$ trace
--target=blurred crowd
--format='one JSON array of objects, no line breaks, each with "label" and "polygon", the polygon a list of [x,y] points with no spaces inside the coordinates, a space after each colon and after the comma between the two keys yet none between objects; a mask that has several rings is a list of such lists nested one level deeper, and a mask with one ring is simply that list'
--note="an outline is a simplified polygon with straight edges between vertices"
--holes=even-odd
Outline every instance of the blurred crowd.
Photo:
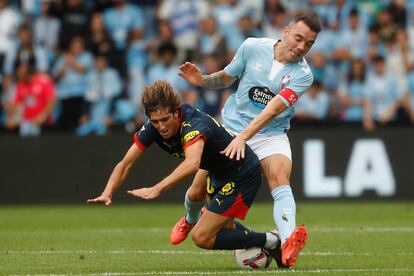
[{"label": "blurred crowd", "polygon": [[119,128],[134,132],[146,119],[139,100],[144,87],[158,79],[168,80],[184,100],[220,120],[220,112],[225,100],[237,89],[237,84],[229,89],[212,90],[193,87],[178,75],[179,65],[186,61],[196,63],[205,74],[216,72],[229,63],[240,45],[247,37],[262,37],[281,38],[283,29],[292,14],[301,9],[310,9],[318,14],[324,27],[307,58],[314,75],[315,82],[296,104],[296,123],[324,123],[328,122],[359,124],[369,131],[380,125],[399,124],[413,125],[414,118],[414,0],[203,0],[130,0],[0,0],[0,58],[1,84],[0,131],[19,132],[21,136],[38,136],[43,129],[70,131],[82,136],[91,134],[106,135],[110,129]]}]

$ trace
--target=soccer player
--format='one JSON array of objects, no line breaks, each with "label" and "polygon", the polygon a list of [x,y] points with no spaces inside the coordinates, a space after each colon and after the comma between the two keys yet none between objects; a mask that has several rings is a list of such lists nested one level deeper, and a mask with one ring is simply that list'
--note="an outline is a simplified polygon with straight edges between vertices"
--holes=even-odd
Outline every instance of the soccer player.
[{"label": "soccer player", "polygon": [[[304,57],[314,43],[321,28],[320,23],[316,15],[310,12],[298,12],[290,22],[283,30],[283,35],[280,40],[265,38],[249,38],[243,42],[230,64],[220,71],[207,75],[203,75],[198,67],[188,62],[180,66],[181,76],[193,85],[209,88],[220,88],[229,86],[239,79],[239,85],[236,93],[228,99],[222,112],[224,126],[237,136],[223,152],[228,158],[239,160],[245,158],[245,143],[247,142],[257,155],[261,162],[263,172],[266,177],[274,202],[273,217],[280,234],[282,244],[282,263],[278,262],[279,267],[292,267],[305,244],[307,239],[307,232],[304,226],[296,227],[296,207],[289,181],[292,167],[290,146],[287,132],[290,127],[290,120],[294,115],[293,105],[312,83],[313,75]],[[201,187],[206,185],[200,171],[186,195],[185,204],[187,211],[186,217],[178,222],[171,233],[171,237],[181,237],[171,241],[176,244],[185,238],[191,228],[188,224],[195,223],[199,214],[193,210],[198,208],[197,203],[203,196]],[[196,213],[195,217],[190,215]]]},{"label": "soccer player", "polygon": [[234,136],[208,115],[185,104],[180,104],[180,97],[166,81],[157,81],[152,85],[146,87],[143,92],[142,103],[149,120],[134,137],[134,143],[130,148],[123,159],[116,165],[102,194],[94,199],[89,199],[87,203],[111,205],[112,201],[112,194],[117,190],[140,155],[154,142],[170,154],[177,157],[183,157],[184,161],[168,176],[152,187],[130,190],[129,194],[148,200],[156,198],[163,192],[173,187],[185,178],[197,172],[200,168],[208,171],[211,181],[211,187],[215,190],[212,200],[194,228],[192,235],[194,243],[201,248],[210,249],[236,249],[256,247],[268,248],[269,252],[279,251],[280,242],[277,233],[260,233],[254,232],[239,223],[233,223],[234,218],[243,219],[252,203],[261,184],[260,162],[252,150],[246,147],[244,160],[232,160],[219,153],[231,142]]}]

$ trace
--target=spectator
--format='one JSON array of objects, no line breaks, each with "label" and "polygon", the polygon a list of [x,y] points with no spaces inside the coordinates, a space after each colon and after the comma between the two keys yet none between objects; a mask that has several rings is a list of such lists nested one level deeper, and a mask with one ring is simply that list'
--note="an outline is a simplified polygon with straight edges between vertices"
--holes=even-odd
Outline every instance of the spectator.
[{"label": "spectator", "polygon": [[104,11],[104,21],[105,25],[115,44],[115,47],[119,50],[125,50],[127,45],[128,35],[130,31],[135,31],[139,33],[142,38],[145,29],[144,22],[144,17],[142,12],[140,8],[136,5],[130,4],[125,0],[113,0],[115,7],[108,9]]},{"label": "spectator", "polygon": [[364,85],[364,114],[363,125],[366,130],[373,130],[375,127],[375,122],[384,125],[394,120],[400,106],[400,102],[404,95],[397,78],[386,70],[385,65],[385,59],[381,55],[374,58],[374,65],[373,72],[369,73]]},{"label": "spectator", "polygon": [[349,73],[347,79],[341,82],[338,89],[338,93],[342,107],[340,113],[340,120],[347,122],[362,122],[363,116],[363,90],[365,78],[366,71],[365,70],[365,65],[362,59],[354,59],[351,64],[351,68]]},{"label": "spectator", "polygon": [[229,50],[228,55],[227,61],[230,62],[234,55],[237,50],[240,46],[244,40],[250,37],[261,37],[263,36],[260,30],[254,26],[253,22],[250,17],[249,15],[242,15],[239,20],[238,25],[235,31],[231,34],[230,38],[228,38],[227,42]]},{"label": "spectator", "polygon": [[[145,74],[145,70],[148,64],[148,56],[145,51],[146,45],[145,41],[135,32],[131,32],[130,34],[127,52],[127,58],[128,82],[126,99],[121,99],[117,101],[116,106],[117,115],[116,118],[120,123],[124,123],[128,132],[136,131],[134,125],[141,125],[146,121],[145,116],[141,106],[141,96],[146,83]],[[135,122],[133,121],[135,116]]]},{"label": "spectator", "polygon": [[227,55],[227,46],[226,41],[223,34],[218,31],[216,21],[213,16],[209,16],[203,20],[200,24],[200,32],[194,57],[194,62],[200,62],[203,55],[213,55],[217,56],[221,60],[225,60]]},{"label": "spectator", "polygon": [[211,13],[215,18],[218,26],[218,30],[225,35],[227,41],[231,40],[235,31],[237,30],[237,26],[241,16],[240,10],[237,5],[239,1],[235,0],[218,0],[212,8]]},{"label": "spectator", "polygon": [[362,58],[365,45],[367,45],[367,30],[362,23],[358,13],[356,9],[350,11],[348,23],[340,32],[339,40],[337,42],[337,49],[342,49],[342,51],[350,51],[345,55],[350,58]]},{"label": "spectator", "polygon": [[40,72],[47,72],[49,65],[46,51],[42,47],[38,47],[34,46],[31,33],[29,27],[24,24],[19,30],[18,34],[18,38],[8,52],[5,59],[4,64],[4,77],[3,90],[6,95],[6,100],[5,105],[7,110],[7,100],[13,98],[13,94],[15,90],[13,86],[15,80],[14,75],[18,67],[21,63],[34,65],[36,70]]},{"label": "spectator", "polygon": [[281,38],[282,36],[283,31],[283,27],[286,26],[287,16],[286,10],[282,7],[281,7],[271,12],[266,19],[263,24],[263,28],[264,36],[270,38]]},{"label": "spectator", "polygon": [[11,76],[17,71],[17,66],[21,63],[31,63],[35,65],[35,70],[45,72],[48,70],[49,65],[46,51],[43,47],[37,46],[33,43],[32,35],[30,31],[29,26],[23,25],[19,30],[18,34],[18,38],[7,54],[4,65],[4,71],[6,75]]},{"label": "spectator", "polygon": [[145,46],[145,50],[149,53],[150,62],[154,62],[157,57],[157,51],[158,47],[162,44],[169,43],[174,45],[177,49],[177,59],[179,62],[183,61],[185,57],[185,53],[181,51],[177,47],[176,39],[171,25],[168,20],[158,20],[158,30],[156,34],[149,38]]},{"label": "spectator", "polygon": [[395,0],[390,2],[389,10],[392,16],[394,23],[395,23],[401,28],[405,28],[407,25],[407,16],[406,1],[404,0]]},{"label": "spectator", "polygon": [[391,72],[397,77],[403,91],[406,92],[407,90],[407,75],[414,67],[414,50],[409,43],[408,35],[405,29],[399,29],[396,33],[395,41],[392,45],[389,51],[386,62],[386,71]]},{"label": "spectator", "polygon": [[196,46],[198,26],[201,21],[208,16],[209,8],[207,1],[203,0],[166,0],[161,3],[158,12],[158,17],[161,19],[170,21],[176,38],[178,49],[185,51],[186,55],[185,60],[192,60],[194,50]]},{"label": "spectator", "polygon": [[57,16],[61,19],[62,26],[59,38],[60,48],[66,50],[74,37],[82,37],[84,40],[87,33],[84,27],[88,25],[90,16],[90,12],[82,0],[66,0],[63,5],[62,10],[59,10]]},{"label": "spectator", "polygon": [[295,109],[295,117],[297,121],[308,122],[318,122],[322,120],[326,119],[328,113],[329,105],[329,97],[327,93],[323,90],[322,83],[316,79],[309,88],[308,92],[304,94],[296,104]]},{"label": "spectator", "polygon": [[[10,95],[4,95],[5,90],[1,89],[4,85],[3,80],[3,66],[6,54],[12,49],[15,42],[15,38],[17,34],[18,29],[22,21],[21,14],[9,6],[9,0],[0,0],[0,55],[0,118],[3,107],[3,103],[7,104]],[[3,109],[7,109],[6,105]]]},{"label": "spectator", "polygon": [[67,51],[62,54],[58,59],[52,70],[52,74],[57,84],[57,97],[59,100],[59,104],[60,112],[58,122],[60,127],[66,130],[70,130],[78,125],[80,116],[84,108],[84,96],[88,85],[87,74],[91,69],[93,65],[93,57],[89,52],[85,50],[83,37],[74,37],[71,42]]},{"label": "spectator", "polygon": [[107,133],[107,127],[111,121],[110,114],[111,108],[114,98],[120,95],[122,88],[122,84],[121,79],[118,73],[115,69],[108,67],[108,62],[105,55],[100,55],[96,57],[95,63],[96,63],[95,69],[90,72],[88,78],[88,86],[85,95],[85,100],[89,103],[88,114],[84,116],[82,123],[76,130],[77,135],[84,136],[93,133],[97,135],[103,135]]},{"label": "spectator", "polygon": [[[42,125],[43,125],[50,119],[50,115],[54,106],[55,100],[55,91],[53,81],[48,75],[41,73],[36,73],[33,64],[24,63],[20,63],[17,69],[17,73],[18,81],[16,85],[16,91],[8,118],[7,125],[8,128],[12,128],[18,123],[21,137],[36,136],[40,135]],[[21,118],[17,115],[18,111],[22,112]]]},{"label": "spectator", "polygon": [[183,101],[192,104],[190,105],[195,105],[198,99],[198,95],[195,90],[191,90],[189,84],[182,78],[177,74],[180,72],[179,68],[179,64],[175,63],[176,58],[177,50],[175,46],[171,44],[168,43],[160,45],[158,50],[159,62],[151,65],[148,69],[148,73],[146,79],[148,84],[153,83],[158,80],[165,80],[173,86],[174,90],[180,93],[181,97]]},{"label": "spectator", "polygon": [[47,52],[49,64],[52,64],[57,54],[58,50],[58,40],[61,27],[60,21],[55,17],[50,14],[50,1],[46,0],[41,0],[41,14],[34,19],[33,34],[35,46],[43,47]]},{"label": "spectator", "polygon": [[105,28],[102,13],[97,12],[92,15],[89,25],[89,33],[85,41],[86,48],[95,56],[105,55],[108,59],[109,65],[116,68],[120,73],[122,70],[123,65],[124,67],[124,62],[123,58],[120,59],[116,57],[115,52],[116,52],[114,44],[108,33]]},{"label": "spectator", "polygon": [[319,52],[313,52],[310,59],[310,65],[315,80],[321,81],[324,88],[331,92],[335,91],[337,89],[339,78],[337,74],[337,70],[324,53],[317,51]]},{"label": "spectator", "polygon": [[379,34],[381,41],[385,44],[390,44],[392,43],[396,33],[398,29],[398,25],[395,23],[394,19],[390,10],[386,8],[382,8],[384,9],[380,10],[377,16],[377,22],[379,29]]},{"label": "spectator", "polygon": [[[41,14],[41,10],[42,2],[44,2],[44,0],[22,0],[18,1],[20,2],[21,9],[25,17],[29,17],[30,19],[31,20]],[[47,0],[45,1],[49,1],[51,0]]]},{"label": "spectator", "polygon": [[[200,103],[201,108],[204,112],[221,121],[221,111],[227,99],[233,92],[228,88],[213,89],[209,89],[201,87],[198,87],[198,93],[200,96]],[[202,60],[202,64],[203,70],[206,74],[211,74],[220,70],[224,68],[223,63],[222,65],[223,60],[216,56],[212,55],[205,55]]]},{"label": "spectator", "polygon": [[378,26],[373,26],[369,28],[368,39],[367,44],[365,45],[363,54],[365,63],[369,65],[372,64],[373,59],[377,56],[386,56],[387,52],[387,48],[386,50],[384,43],[381,40],[379,34],[379,30]]},{"label": "spectator", "polygon": [[0,42],[1,40],[0,47],[0,64],[3,64],[3,61],[6,54],[13,46],[18,29],[22,22],[21,13],[10,7],[8,0],[0,0]]}]

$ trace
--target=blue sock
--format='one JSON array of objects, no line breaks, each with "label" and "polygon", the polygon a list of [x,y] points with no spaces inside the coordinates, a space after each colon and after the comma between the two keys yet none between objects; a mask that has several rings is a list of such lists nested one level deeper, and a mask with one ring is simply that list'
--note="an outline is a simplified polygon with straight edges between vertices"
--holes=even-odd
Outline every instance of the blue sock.
[{"label": "blue sock", "polygon": [[193,201],[189,200],[188,195],[188,190],[185,196],[185,200],[184,204],[186,211],[186,218],[187,223],[192,224],[196,224],[201,215],[201,211],[202,207],[204,207],[206,203],[206,201],[204,200],[200,202]]},{"label": "blue sock", "polygon": [[274,200],[273,218],[280,234],[280,238],[282,243],[287,239],[294,230],[296,226],[296,207],[294,199],[290,185],[282,185],[272,190],[271,194]]},{"label": "blue sock", "polygon": [[236,229],[229,229],[223,228],[217,233],[215,243],[213,249],[223,249],[227,250],[248,248],[255,247],[264,247],[266,240],[266,234],[264,233],[249,232]]},{"label": "blue sock", "polygon": [[250,232],[251,232],[253,231],[249,228],[245,226],[239,222],[238,221],[234,221],[235,228],[238,230]]}]

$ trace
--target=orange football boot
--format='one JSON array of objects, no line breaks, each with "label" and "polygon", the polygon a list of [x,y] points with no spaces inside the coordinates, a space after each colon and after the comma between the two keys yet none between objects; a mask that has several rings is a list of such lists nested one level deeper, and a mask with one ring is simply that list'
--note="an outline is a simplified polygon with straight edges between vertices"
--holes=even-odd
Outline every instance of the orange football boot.
[{"label": "orange football boot", "polygon": [[172,230],[170,236],[170,242],[175,245],[180,243],[184,241],[187,237],[189,233],[194,226],[195,225],[188,224],[184,217],[182,217],[175,225]]},{"label": "orange football boot", "polygon": [[307,240],[307,229],[302,225],[297,227],[296,228],[292,233],[290,236],[282,245],[281,251],[282,255],[282,262],[283,266],[288,267],[293,267],[299,254],[306,244]]}]

